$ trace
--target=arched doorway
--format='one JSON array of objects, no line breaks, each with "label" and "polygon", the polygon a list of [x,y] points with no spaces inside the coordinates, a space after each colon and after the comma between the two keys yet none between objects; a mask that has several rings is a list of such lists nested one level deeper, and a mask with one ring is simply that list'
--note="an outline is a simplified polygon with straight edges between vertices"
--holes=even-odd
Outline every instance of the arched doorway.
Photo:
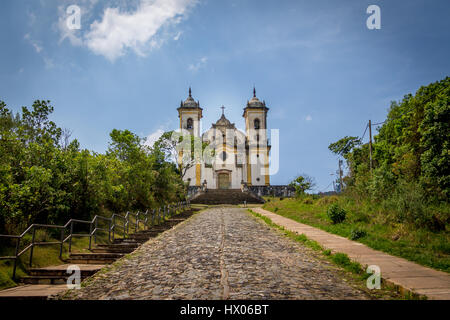
[{"label": "arched doorway", "polygon": [[231,184],[230,174],[226,172],[220,172],[222,173],[218,173],[218,188],[221,189],[229,189]]}]

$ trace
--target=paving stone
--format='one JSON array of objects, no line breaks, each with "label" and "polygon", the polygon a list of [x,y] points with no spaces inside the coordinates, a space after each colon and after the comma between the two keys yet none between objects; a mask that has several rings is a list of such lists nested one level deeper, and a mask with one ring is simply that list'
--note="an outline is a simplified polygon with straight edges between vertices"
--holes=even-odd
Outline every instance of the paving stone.
[{"label": "paving stone", "polygon": [[158,237],[144,244],[130,257],[123,258],[113,265],[112,270],[94,276],[79,290],[72,290],[59,298],[74,299],[310,299],[366,299],[370,298],[366,293],[344,281],[333,265],[308,248],[284,236],[277,231],[268,227],[243,209],[226,207],[212,207],[198,214]]}]

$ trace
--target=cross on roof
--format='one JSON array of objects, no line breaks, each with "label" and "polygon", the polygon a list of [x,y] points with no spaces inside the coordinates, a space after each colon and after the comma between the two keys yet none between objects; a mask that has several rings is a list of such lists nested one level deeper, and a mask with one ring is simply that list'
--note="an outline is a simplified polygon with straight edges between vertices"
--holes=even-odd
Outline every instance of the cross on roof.
[{"label": "cross on roof", "polygon": [[224,111],[225,107],[223,106],[221,107],[222,111],[222,115],[224,115]]}]

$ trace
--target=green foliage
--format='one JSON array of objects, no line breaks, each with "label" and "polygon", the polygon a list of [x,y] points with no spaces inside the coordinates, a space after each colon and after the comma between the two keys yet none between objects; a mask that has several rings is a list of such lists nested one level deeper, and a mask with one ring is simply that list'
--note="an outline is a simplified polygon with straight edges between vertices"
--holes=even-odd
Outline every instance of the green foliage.
[{"label": "green foliage", "polygon": [[327,210],[327,216],[332,222],[334,224],[340,223],[344,221],[346,217],[346,211],[337,204],[335,203],[329,206]]},{"label": "green foliage", "polygon": [[334,143],[330,144],[329,148],[332,152],[345,158],[349,169],[349,175],[343,179],[347,186],[346,193],[361,202],[368,200],[374,204],[379,204],[385,211],[396,212],[385,218],[393,218],[395,222],[408,223],[420,228],[425,228],[436,231],[444,230],[450,219],[450,215],[437,212],[430,212],[429,208],[439,206],[443,204],[448,207],[450,196],[450,76],[440,81],[420,88],[415,95],[409,94],[404,97],[402,101],[392,102],[386,120],[378,129],[378,134],[374,136],[373,151],[373,171],[369,171],[369,151],[368,144],[361,145],[356,137],[346,137]]},{"label": "green foliage", "polygon": [[347,136],[338,141],[329,145],[329,150],[336,154],[345,158],[351,151],[353,149],[361,144],[360,138]]},{"label": "green foliage", "polygon": [[204,142],[199,138],[187,133],[181,133],[174,131],[169,131],[162,134],[160,138],[155,143],[155,149],[159,151],[159,156],[168,161],[176,160],[178,172],[182,178],[185,176],[186,172],[196,164],[204,160],[207,163],[211,163],[212,158],[214,155],[214,149],[206,142]]},{"label": "green foliage", "polygon": [[146,147],[139,137],[127,130],[113,130],[110,135],[111,141],[106,154],[100,154],[86,150],[81,150],[77,139],[70,142],[67,133],[48,118],[54,110],[49,101],[34,101],[31,111],[23,106],[22,112],[15,115],[0,100],[0,233],[18,234],[30,223],[64,223],[70,218],[87,219],[101,210],[120,212],[128,210],[143,210],[158,205],[179,200],[184,196],[184,185],[173,164],[161,157],[161,149]]},{"label": "green foliage", "polygon": [[[374,249],[437,269],[450,272],[450,234],[444,229],[436,229],[432,230],[426,226],[422,226],[404,221],[400,223],[395,202],[396,197],[392,197],[392,203],[382,202],[373,202],[368,199],[362,200],[355,200],[352,194],[343,194],[339,196],[325,196],[315,200],[313,204],[304,204],[302,198],[288,199],[279,202],[277,198],[265,203],[263,208],[274,212],[274,208],[278,208],[277,214],[296,221],[319,228],[323,230],[350,239],[353,230],[366,230],[366,235],[356,240]],[[432,214],[436,220],[435,223],[445,227],[449,225],[444,218],[450,215],[450,206],[443,203],[439,205],[424,205],[424,210]],[[332,224],[326,213],[330,202],[338,204],[347,211],[345,223]]]},{"label": "green foliage", "polygon": [[365,230],[359,228],[355,228],[351,230],[350,239],[352,240],[356,240],[365,237],[367,234]]},{"label": "green foliage", "polygon": [[362,273],[362,266],[358,263],[350,260],[350,259],[346,254],[342,253],[336,253],[331,256],[332,261],[338,265],[349,271],[353,273],[358,274]]},{"label": "green foliage", "polygon": [[290,184],[290,186],[294,187],[297,196],[301,196],[305,194],[305,192],[312,189],[315,185],[314,180],[310,177],[307,175],[303,174],[296,177]]}]

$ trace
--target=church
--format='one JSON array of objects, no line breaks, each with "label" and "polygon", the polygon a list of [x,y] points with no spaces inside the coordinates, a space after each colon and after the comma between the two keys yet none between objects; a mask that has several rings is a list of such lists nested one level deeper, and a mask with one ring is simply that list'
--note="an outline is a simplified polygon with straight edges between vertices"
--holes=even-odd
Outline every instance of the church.
[{"label": "church", "polygon": [[181,102],[178,112],[180,120],[180,131],[187,132],[207,144],[211,157],[204,157],[188,168],[183,178],[192,187],[204,187],[208,189],[240,189],[255,186],[270,186],[269,165],[269,153],[271,148],[267,136],[267,114],[269,109],[264,101],[260,101],[256,96],[255,87],[253,91],[253,96],[246,104],[243,110],[243,117],[245,121],[245,133],[237,129],[235,125],[226,118],[223,105],[221,117],[204,133],[200,132],[200,122],[202,118],[202,109],[199,102],[194,100],[191,89],[189,87],[189,95],[186,100]]}]

